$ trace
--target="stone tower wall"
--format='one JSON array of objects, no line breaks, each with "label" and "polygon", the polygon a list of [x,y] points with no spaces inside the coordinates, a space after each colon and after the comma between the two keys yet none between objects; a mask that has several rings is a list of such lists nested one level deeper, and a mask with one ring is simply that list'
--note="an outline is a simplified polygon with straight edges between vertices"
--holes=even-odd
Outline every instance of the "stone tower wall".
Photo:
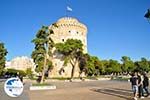
[{"label": "stone tower wall", "polygon": [[[65,42],[68,39],[78,39],[82,41],[83,45],[83,49],[84,51],[82,52],[87,53],[87,28],[84,24],[80,23],[77,19],[69,17],[65,17],[60,19],[56,22],[56,23],[58,27],[54,27],[50,26],[50,28],[52,28],[54,32],[55,33],[51,35],[52,38],[55,43]],[[70,77],[71,75],[71,71],[72,67],[69,63],[67,66],[63,66],[63,61],[61,59],[61,55],[59,54],[55,54],[52,61],[53,61],[54,68],[53,69],[50,73],[50,77]],[[78,77],[79,75],[79,68],[76,68],[75,71],[75,77]],[[63,67],[64,69],[64,73],[60,73],[60,69]]]}]

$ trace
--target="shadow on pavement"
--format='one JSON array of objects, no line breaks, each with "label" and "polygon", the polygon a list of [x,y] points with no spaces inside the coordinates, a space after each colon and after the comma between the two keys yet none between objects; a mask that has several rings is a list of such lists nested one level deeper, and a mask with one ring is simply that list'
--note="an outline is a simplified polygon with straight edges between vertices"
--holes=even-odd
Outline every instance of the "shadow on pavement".
[{"label": "shadow on pavement", "polygon": [[132,94],[132,90],[123,89],[115,88],[110,88],[113,89],[122,91],[131,92]]},{"label": "shadow on pavement", "polygon": [[126,100],[134,100],[130,97],[132,96],[132,92],[129,90],[122,89],[114,88],[105,88],[101,89],[91,89],[92,91],[104,94],[114,96],[125,99]]}]

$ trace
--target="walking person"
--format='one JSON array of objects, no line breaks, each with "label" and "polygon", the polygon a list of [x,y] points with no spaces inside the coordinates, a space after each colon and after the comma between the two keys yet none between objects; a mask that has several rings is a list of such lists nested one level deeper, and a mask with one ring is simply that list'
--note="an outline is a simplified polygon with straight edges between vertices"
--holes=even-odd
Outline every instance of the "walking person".
[{"label": "walking person", "polygon": [[143,78],[140,72],[138,72],[138,90],[139,98],[144,99],[143,84]]},{"label": "walking person", "polygon": [[147,73],[143,73],[143,79],[144,77],[143,84],[143,89],[144,89],[146,93],[146,97],[149,97],[150,94],[148,89],[149,85],[149,79],[147,75],[145,74]]},{"label": "walking person", "polygon": [[130,81],[132,86],[132,90],[134,95],[134,100],[137,100],[138,90],[138,77],[136,72],[135,71],[132,75],[132,78],[131,76]]}]

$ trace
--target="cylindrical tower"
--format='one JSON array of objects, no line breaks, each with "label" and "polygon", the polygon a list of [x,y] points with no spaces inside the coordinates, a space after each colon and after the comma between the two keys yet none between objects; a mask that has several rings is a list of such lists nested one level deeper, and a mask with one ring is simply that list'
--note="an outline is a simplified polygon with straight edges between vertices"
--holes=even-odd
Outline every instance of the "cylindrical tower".
[{"label": "cylindrical tower", "polygon": [[55,43],[58,43],[66,41],[68,39],[78,39],[82,41],[83,45],[84,54],[85,53],[87,53],[87,28],[84,24],[80,23],[77,19],[70,17],[64,17],[60,19],[56,22],[56,23],[58,27],[53,27],[53,30],[55,34],[52,35],[52,39],[53,39]]},{"label": "cylindrical tower", "polygon": [[[83,45],[83,52],[86,53],[87,53],[87,27],[76,19],[71,17],[62,17],[64,18],[60,18],[56,23],[57,27],[52,27],[52,25],[49,27],[53,29],[54,33],[54,34],[51,35],[51,37],[55,43],[65,42],[68,39],[78,39],[82,41]],[[60,71],[63,66],[63,61],[61,61],[61,55],[56,54],[56,55],[53,56],[53,61],[52,59],[54,67],[52,71],[50,73],[50,77],[70,77],[71,75],[71,70],[72,68],[70,64],[67,65],[69,66],[64,67],[64,69],[63,73],[60,73]],[[73,76],[78,77],[79,75],[79,70],[80,72],[79,68],[75,70],[75,75]]]}]

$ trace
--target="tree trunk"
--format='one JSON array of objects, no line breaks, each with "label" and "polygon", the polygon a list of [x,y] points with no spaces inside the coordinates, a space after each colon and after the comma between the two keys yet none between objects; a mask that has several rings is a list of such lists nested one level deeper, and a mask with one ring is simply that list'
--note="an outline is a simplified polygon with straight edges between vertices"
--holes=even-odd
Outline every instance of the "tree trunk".
[{"label": "tree trunk", "polygon": [[45,71],[47,58],[47,54],[46,54],[44,59],[44,63],[43,68],[42,75],[40,83],[43,84],[45,76]]},{"label": "tree trunk", "polygon": [[77,65],[78,60],[76,59],[74,59],[71,61],[70,62],[72,66],[71,74],[71,78],[70,81],[72,81],[73,77],[74,79],[75,69]]},{"label": "tree trunk", "polygon": [[71,74],[71,81],[74,77],[75,67],[73,64]]}]

